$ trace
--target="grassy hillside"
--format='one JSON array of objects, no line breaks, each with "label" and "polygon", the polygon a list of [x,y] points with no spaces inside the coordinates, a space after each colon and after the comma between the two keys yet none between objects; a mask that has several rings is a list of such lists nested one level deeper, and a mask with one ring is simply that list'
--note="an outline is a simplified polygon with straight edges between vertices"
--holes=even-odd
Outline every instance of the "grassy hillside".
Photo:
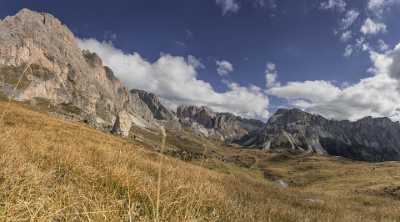
[{"label": "grassy hillside", "polygon": [[[166,146],[174,145],[180,149],[186,146],[188,154],[193,144],[199,144],[197,151],[208,147],[207,156],[211,157],[206,160],[199,158],[183,158],[187,162],[168,156],[160,156],[153,147],[161,137],[156,134],[150,141],[146,141],[146,132],[140,132],[144,138],[143,143],[127,140],[89,128],[83,124],[65,121],[54,118],[42,112],[34,111],[21,104],[0,102],[0,115],[6,110],[4,118],[0,120],[0,221],[154,221],[157,217],[158,170],[161,163],[162,171],[160,194],[159,221],[400,221],[400,164],[395,162],[377,164],[354,162],[339,158],[294,154],[275,154],[215,145],[171,134]],[[279,181],[285,181],[289,187],[284,188]]]}]

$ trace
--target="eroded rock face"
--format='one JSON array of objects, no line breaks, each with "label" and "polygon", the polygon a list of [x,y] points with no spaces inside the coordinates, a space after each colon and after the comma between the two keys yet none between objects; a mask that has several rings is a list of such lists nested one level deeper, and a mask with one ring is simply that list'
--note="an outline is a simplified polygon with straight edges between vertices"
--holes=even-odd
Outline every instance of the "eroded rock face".
[{"label": "eroded rock face", "polygon": [[[19,87],[14,97],[19,100],[32,100],[36,98],[45,98],[54,104],[70,104],[82,109],[82,115],[92,119],[96,116],[109,125],[114,120],[117,113],[123,109],[127,109],[129,101],[129,92],[114,75],[111,70],[103,66],[101,59],[95,54],[85,51],[81,51],[72,32],[57,19],[50,14],[34,12],[24,8],[14,16],[7,17],[0,22],[0,68],[5,69],[16,69],[13,75],[16,79],[28,65],[32,65],[27,69],[24,87]],[[2,89],[9,85],[13,85],[14,81],[9,81],[2,85]],[[1,72],[2,78],[10,77],[10,73]],[[31,67],[43,70],[42,75]]]},{"label": "eroded rock face", "polygon": [[263,129],[243,138],[237,142],[243,145],[266,149],[286,149],[301,150],[307,152],[311,152],[341,156],[358,160],[375,161],[400,160],[400,124],[392,121],[388,118],[375,118],[367,117],[354,122],[329,120],[317,115],[310,114],[297,109],[280,109],[272,116]]},{"label": "eroded rock face", "polygon": [[251,120],[242,118],[229,113],[218,113],[214,112],[207,107],[187,106],[180,106],[177,110],[177,115],[183,125],[193,128],[192,129],[196,132],[205,136],[217,139],[222,140],[229,143],[233,140],[236,140],[243,137],[251,132],[258,130],[264,125],[263,122],[256,120]]},{"label": "eroded rock face", "polygon": [[135,102],[135,107],[136,113],[141,114],[145,120],[152,123],[156,123],[157,127],[164,126],[169,129],[181,130],[181,126],[178,119],[174,113],[162,104],[159,97],[152,93],[147,92],[143,90],[133,89],[129,92],[131,96]]},{"label": "eroded rock face", "polygon": [[[34,12],[24,8],[14,16],[7,17],[0,22],[0,91],[7,96],[20,101],[33,101],[37,99],[44,100],[55,106],[68,107],[74,107],[73,110],[78,109],[79,117],[84,121],[98,128],[109,129],[113,127],[116,119],[121,119],[121,113],[129,114],[133,123],[143,127],[158,127],[158,119],[167,122],[173,118],[173,114],[161,105],[157,97],[153,95],[146,96],[144,92],[132,93],[118,80],[111,69],[104,66],[99,56],[94,53],[80,49],[72,32],[56,18],[49,14]],[[21,75],[23,77],[15,92],[14,90]]]},{"label": "eroded rock face", "polygon": [[128,112],[122,111],[117,115],[117,117],[115,123],[113,127],[112,132],[123,137],[128,137],[132,126],[132,121],[131,117]]},{"label": "eroded rock face", "polygon": [[143,90],[133,89],[129,92],[131,92],[131,94],[136,95],[145,103],[151,112],[153,117],[158,120],[172,120],[176,118],[174,113],[173,113],[160,102],[160,98],[154,94],[145,91]]}]

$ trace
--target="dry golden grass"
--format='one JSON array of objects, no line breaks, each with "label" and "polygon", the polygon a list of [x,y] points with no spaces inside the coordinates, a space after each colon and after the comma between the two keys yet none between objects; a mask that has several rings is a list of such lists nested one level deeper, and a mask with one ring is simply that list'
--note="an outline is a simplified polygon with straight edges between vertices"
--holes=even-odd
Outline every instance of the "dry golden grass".
[{"label": "dry golden grass", "polygon": [[[50,117],[45,114],[29,110],[23,105],[12,103],[8,108],[4,119],[0,124],[0,221],[154,221],[157,217],[158,174],[160,165],[159,154],[149,150],[145,144],[134,143],[87,127],[83,124],[68,122]],[[354,162],[333,158],[313,156],[288,156],[236,149],[228,151],[233,155],[253,157],[256,161],[251,168],[245,168],[215,160],[206,161],[202,167],[165,156],[163,158],[159,210],[159,221],[400,221],[400,195],[395,188],[400,185],[400,163],[373,164]],[[269,177],[278,177],[289,182],[289,188],[283,189],[263,177],[263,173]],[[0,112],[7,108],[6,103],[0,102]]]}]

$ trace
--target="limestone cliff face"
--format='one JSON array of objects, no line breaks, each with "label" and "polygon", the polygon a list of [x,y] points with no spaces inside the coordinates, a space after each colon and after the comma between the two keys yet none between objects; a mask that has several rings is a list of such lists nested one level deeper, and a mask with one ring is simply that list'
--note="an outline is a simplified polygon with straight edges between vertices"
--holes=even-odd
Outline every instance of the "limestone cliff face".
[{"label": "limestone cliff face", "polygon": [[127,108],[129,101],[129,93],[114,75],[111,70],[103,66],[101,59],[95,54],[80,50],[72,32],[56,18],[49,14],[34,12],[23,8],[19,13],[0,22],[0,65],[2,69],[7,69],[9,73],[2,72],[2,77],[10,81],[3,81],[2,88],[8,88],[15,84],[10,78],[18,79],[22,70],[31,65],[27,70],[23,86],[18,87],[18,91],[11,95],[19,100],[32,100],[36,98],[45,98],[54,104],[69,104],[78,108],[82,111],[81,115],[95,120],[99,123],[111,123],[120,110]]},{"label": "limestone cliff face", "polygon": [[181,121],[183,125],[190,127],[196,132],[204,136],[229,142],[241,138],[246,135],[263,127],[263,122],[255,120],[244,119],[229,113],[217,113],[206,107],[188,106],[180,106],[177,110],[177,116]]},{"label": "limestone cliff face", "polygon": [[[0,22],[0,91],[16,100],[26,101],[45,100],[49,103],[71,108],[77,116],[100,128],[111,128],[118,116],[120,125],[126,126],[130,123],[121,123],[122,120],[130,121],[144,127],[152,127],[158,125],[153,119],[162,118],[163,113],[169,113],[163,109],[160,103],[156,103],[160,112],[153,113],[144,97],[136,93],[131,93],[115,76],[112,70],[102,64],[102,60],[94,53],[80,49],[72,32],[56,18],[49,14],[34,12],[24,8],[14,16],[7,17]],[[26,68],[25,76],[19,80]],[[17,91],[13,90],[19,81]],[[119,117],[122,112],[123,116]]]},{"label": "limestone cliff face", "polygon": [[237,142],[243,145],[266,149],[289,149],[348,157],[352,159],[372,161],[400,160],[400,124],[396,122],[392,122],[389,118],[377,118],[367,117],[354,122],[329,120],[317,115],[310,114],[297,109],[280,109],[272,116],[263,129],[256,132],[243,138]]},{"label": "limestone cliff face", "polygon": [[151,122],[167,127],[165,128],[171,129],[180,130],[181,126],[177,117],[174,113],[162,104],[159,97],[152,93],[147,92],[143,90],[133,89],[130,92],[132,100],[137,101],[133,104],[135,104],[135,109],[137,114],[141,115],[143,119],[148,120],[146,121]]},{"label": "limestone cliff face", "polygon": [[160,102],[160,98],[154,94],[145,91],[143,90],[133,89],[130,91],[132,95],[137,95],[147,106],[151,112],[153,117],[158,120],[171,120],[176,118],[174,113],[173,113]]}]

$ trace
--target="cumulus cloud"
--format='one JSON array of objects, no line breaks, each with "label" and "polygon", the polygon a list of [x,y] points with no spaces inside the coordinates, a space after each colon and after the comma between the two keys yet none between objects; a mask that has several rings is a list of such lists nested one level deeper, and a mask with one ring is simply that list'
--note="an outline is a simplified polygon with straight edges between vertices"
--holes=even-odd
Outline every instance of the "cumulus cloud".
[{"label": "cumulus cloud", "polygon": [[329,118],[357,120],[366,116],[383,117],[391,117],[395,120],[399,117],[400,97],[399,89],[400,71],[400,44],[394,48],[384,53],[380,53],[370,50],[370,59],[373,66],[369,70],[373,75],[369,77],[361,79],[358,83],[352,84],[347,84],[339,87],[330,82],[324,81],[289,82],[288,84],[269,89],[269,93],[278,97],[287,99],[290,105],[294,106],[313,113],[317,113]]},{"label": "cumulus cloud", "polygon": [[198,79],[197,68],[201,67],[201,62],[193,57],[186,58],[167,54],[163,54],[154,63],[150,62],[136,53],[128,54],[116,48],[110,43],[104,42],[100,42],[94,39],[77,40],[80,47],[97,53],[102,59],[105,65],[109,66],[114,72],[117,77],[129,88],[143,89],[161,96],[163,100],[172,107],[183,104],[205,105],[219,112],[230,112],[245,117],[264,119],[269,115],[267,110],[269,102],[268,98],[261,88],[251,85],[246,87],[230,81],[223,81],[228,89],[223,92],[217,92],[208,82]]},{"label": "cumulus cloud", "polygon": [[341,12],[344,12],[346,9],[347,4],[346,3],[344,0],[329,0],[322,2],[320,5],[321,9],[326,9],[324,10],[332,9],[337,10]]},{"label": "cumulus cloud", "polygon": [[216,61],[217,68],[217,72],[220,76],[224,76],[229,74],[230,73],[234,71],[234,69],[233,65],[229,62],[225,60],[220,60],[222,61]]},{"label": "cumulus cloud", "polygon": [[382,117],[385,116],[393,116],[397,111],[400,100],[399,97],[400,95],[397,90],[397,86],[398,82],[386,75],[379,75],[363,79],[358,83],[341,90],[340,94],[334,99],[326,103],[317,103],[307,109],[311,112],[315,112],[320,113],[329,118],[357,120],[366,116]]},{"label": "cumulus cloud", "polygon": [[367,18],[364,23],[360,30],[363,34],[368,35],[374,35],[379,33],[383,33],[387,31],[387,28],[385,24],[383,23],[377,22],[371,19],[372,18]]},{"label": "cumulus cloud", "polygon": [[393,50],[389,51],[384,54],[381,54],[375,53],[375,59],[373,60],[377,61],[374,66],[378,67],[378,71],[384,72],[388,72],[391,77],[397,80],[400,80],[400,44],[398,44]]},{"label": "cumulus cloud", "polygon": [[280,84],[277,80],[278,75],[277,71],[276,66],[274,63],[268,62],[266,66],[265,76],[266,80],[266,84],[267,88],[270,88],[280,86]]},{"label": "cumulus cloud", "polygon": [[269,89],[269,93],[272,95],[290,100],[301,100],[306,101],[312,103],[318,103],[327,102],[337,97],[340,92],[340,89],[331,83],[327,81],[319,80],[314,81],[294,82],[290,82],[283,86],[276,87]]},{"label": "cumulus cloud", "polygon": [[236,0],[216,0],[216,4],[222,8],[222,14],[225,15],[229,13],[233,13],[238,11],[240,7]]}]

